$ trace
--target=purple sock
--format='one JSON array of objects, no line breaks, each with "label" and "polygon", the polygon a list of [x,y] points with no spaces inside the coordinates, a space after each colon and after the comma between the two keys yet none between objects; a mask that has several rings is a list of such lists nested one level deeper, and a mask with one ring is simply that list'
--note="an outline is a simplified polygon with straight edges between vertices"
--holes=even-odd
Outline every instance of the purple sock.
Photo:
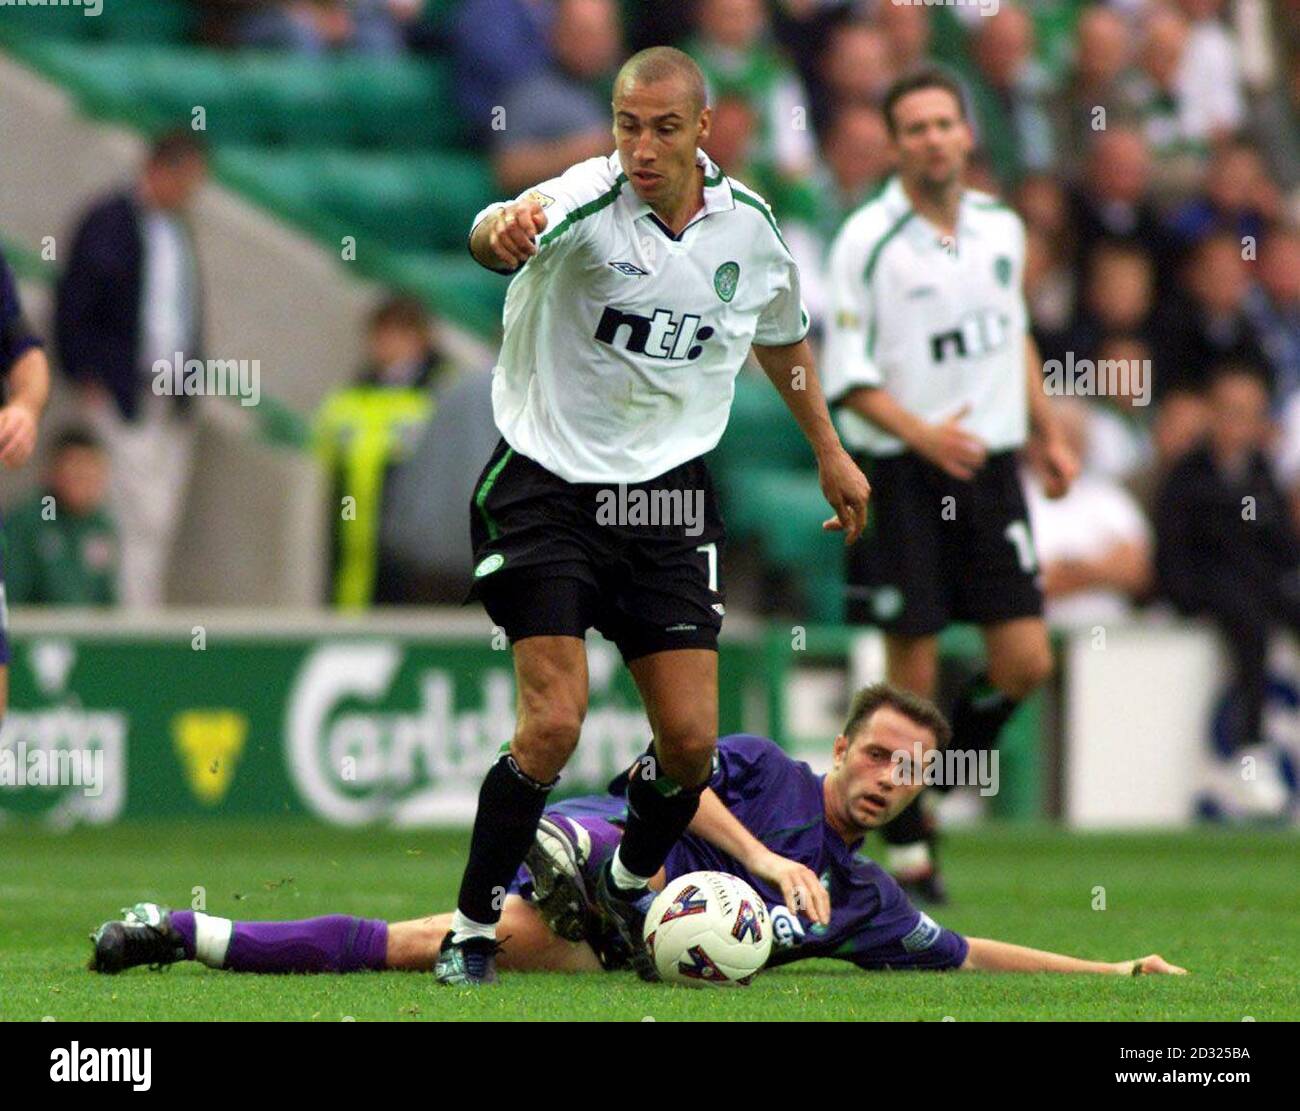
[{"label": "purple sock", "polygon": [[[269,973],[308,972],[351,972],[365,969],[380,970],[385,968],[388,926],[383,920],[334,915],[304,920],[281,922],[235,922],[223,967],[230,970]],[[173,912],[172,923],[184,939],[187,955],[193,960],[195,930],[193,912]]]}]

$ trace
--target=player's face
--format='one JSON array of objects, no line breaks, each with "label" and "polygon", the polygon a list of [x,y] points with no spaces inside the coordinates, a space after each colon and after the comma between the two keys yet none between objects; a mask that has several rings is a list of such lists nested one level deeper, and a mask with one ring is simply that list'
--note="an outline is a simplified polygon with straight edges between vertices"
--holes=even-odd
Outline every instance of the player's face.
[{"label": "player's face", "polygon": [[921,768],[916,765],[916,758],[935,746],[932,732],[889,707],[884,705],[850,738],[840,735],[836,740],[833,752],[833,768],[828,777],[835,802],[844,823],[864,832],[883,825],[894,817],[916,797],[924,787]]},{"label": "player's face", "polygon": [[959,104],[950,92],[941,88],[921,88],[902,97],[893,105],[894,139],[900,173],[906,182],[929,189],[949,186],[961,179],[972,144],[970,128],[962,117]]},{"label": "player's face", "polygon": [[694,183],[696,149],[709,135],[710,111],[707,107],[696,112],[685,82],[671,79],[652,83],[624,81],[616,91],[614,101],[614,135],[622,168],[637,195],[652,206],[674,208]]}]

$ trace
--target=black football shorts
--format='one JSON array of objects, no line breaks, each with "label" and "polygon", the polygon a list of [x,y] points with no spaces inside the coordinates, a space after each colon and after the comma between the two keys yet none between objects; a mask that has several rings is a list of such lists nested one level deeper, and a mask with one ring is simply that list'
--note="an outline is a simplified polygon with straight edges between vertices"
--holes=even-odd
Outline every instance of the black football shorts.
[{"label": "black football shorts", "polygon": [[617,645],[625,661],[669,649],[715,648],[725,610],[721,571],[725,535],[709,470],[701,458],[688,461],[649,481],[632,484],[567,482],[501,441],[482,472],[470,506],[475,575],[470,597],[480,598],[494,623],[504,629],[511,642],[541,634],[583,637],[592,626]]},{"label": "black football shorts", "polygon": [[848,550],[846,612],[849,623],[873,625],[891,633],[907,636],[932,636],[954,621],[986,625],[1042,614],[1042,592],[1016,452],[991,453],[972,481],[957,480],[914,453],[857,460],[872,484],[868,534]]}]

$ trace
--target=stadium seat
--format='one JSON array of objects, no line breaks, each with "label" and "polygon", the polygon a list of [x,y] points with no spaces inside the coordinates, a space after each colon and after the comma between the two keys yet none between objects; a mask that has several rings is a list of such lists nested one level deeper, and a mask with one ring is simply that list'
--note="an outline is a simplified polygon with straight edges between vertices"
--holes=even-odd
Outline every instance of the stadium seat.
[{"label": "stadium seat", "polygon": [[55,0],[45,5],[7,5],[0,9],[0,22],[6,31],[44,39],[125,42],[182,42],[191,37],[196,28],[196,13],[193,5],[177,0],[105,0],[99,13],[92,16],[84,5],[59,5]]}]

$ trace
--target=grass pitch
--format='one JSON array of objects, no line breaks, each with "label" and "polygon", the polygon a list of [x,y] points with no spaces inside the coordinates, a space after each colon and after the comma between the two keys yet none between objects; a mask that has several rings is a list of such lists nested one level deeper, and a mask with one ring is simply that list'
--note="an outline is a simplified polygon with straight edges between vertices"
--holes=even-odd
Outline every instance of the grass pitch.
[{"label": "grass pitch", "polygon": [[246,919],[295,918],[338,912],[398,920],[452,908],[468,838],[463,832],[353,832],[296,822],[241,824],[147,823],[59,835],[12,825],[0,832],[0,1018],[24,1020],[337,1020],[472,1019],[686,1020],[691,1019],[823,1020],[1180,1019],[1300,1019],[1300,836],[1292,832],[1201,831],[1178,835],[1077,835],[1042,829],[994,827],[951,835],[944,852],[954,904],[937,918],[957,931],[1111,961],[1157,952],[1193,971],[1191,977],[1130,978],[1048,975],[864,973],[837,961],[808,962],[762,975],[747,991],[706,991],[640,984],[632,975],[505,974],[497,990],[452,991],[417,973],[271,976],[226,973],[184,963],[159,974],[139,969],[111,978],[85,972],[89,930],[124,906],[146,898],[186,908],[202,886],[210,913]]}]

